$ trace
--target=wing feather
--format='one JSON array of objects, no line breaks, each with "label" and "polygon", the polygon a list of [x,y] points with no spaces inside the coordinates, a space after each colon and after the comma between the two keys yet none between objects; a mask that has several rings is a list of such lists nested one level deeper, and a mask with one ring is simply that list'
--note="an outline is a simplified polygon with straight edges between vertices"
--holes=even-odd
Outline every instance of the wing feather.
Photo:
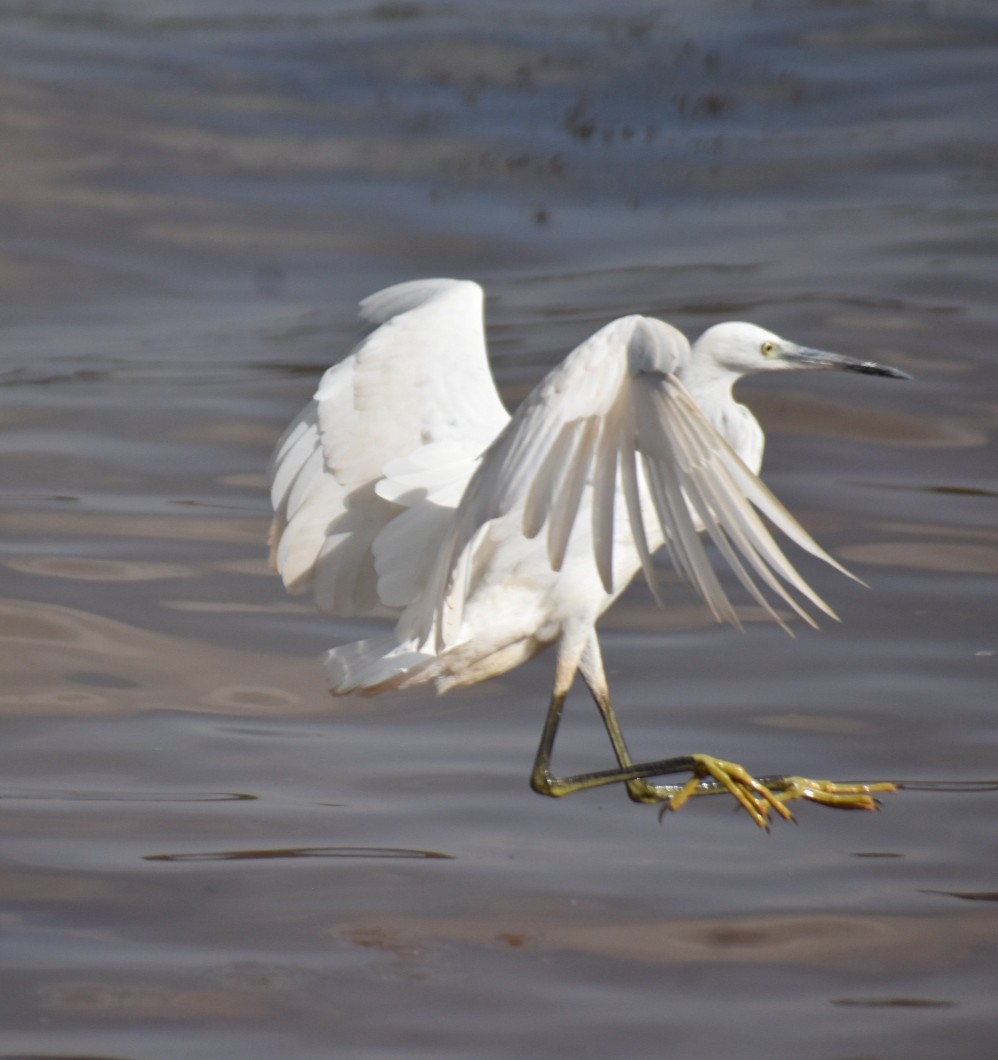
[{"label": "wing feather", "polygon": [[525,535],[531,539],[537,536],[544,525],[548,522],[555,496],[559,494],[564,476],[567,463],[570,459],[577,432],[577,424],[571,423],[562,426],[530,483],[525,502],[523,526]]},{"label": "wing feather", "polygon": [[[721,524],[730,534],[740,528],[742,535],[738,547],[762,579],[803,618],[813,625],[813,620],[770,574],[774,571],[817,608],[833,618],[838,616],[806,583],[789,561],[759,517],[757,509],[801,547],[843,573],[848,574],[832,557],[825,553],[756,475],[751,472],[726,442],[701,415],[675,419],[676,428],[688,433],[696,432],[703,448],[715,458],[709,473],[716,478],[717,486],[714,490],[718,510],[722,512]],[[699,412],[689,395],[684,393],[683,400],[693,409]],[[779,618],[771,607],[766,608],[778,623]],[[706,478],[708,469],[700,468],[697,473]],[[737,503],[744,497],[752,503]]]},{"label": "wing feather", "polygon": [[664,606],[659,579],[652,558],[653,550],[648,540],[642,508],[640,483],[638,478],[637,453],[634,444],[633,436],[629,434],[620,439],[620,456],[621,486],[625,500],[630,530],[646,582],[654,598],[660,607]]},{"label": "wing feather", "polygon": [[361,318],[378,326],[345,359],[325,372],[312,400],[278,442],[270,465],[271,493],[276,516],[271,530],[272,560],[288,587],[300,592],[312,590],[320,607],[338,614],[366,613],[384,606],[398,610],[421,589],[432,563],[428,541],[441,532],[438,511],[407,520],[408,535],[385,535],[376,551],[379,535],[395,519],[433,494],[433,504],[454,507],[481,453],[509,421],[489,371],[482,316],[483,292],[476,283],[434,278],[396,285],[370,296],[361,303]]},{"label": "wing feather", "polygon": [[716,617],[738,625],[738,618],[704,547],[704,529],[749,595],[783,626],[772,597],[814,624],[803,603],[834,614],[796,571],[773,537],[770,527],[841,571],[739,457],[698,408],[677,377],[691,354],[685,338],[669,324],[636,316],[613,321],[581,345],[538,385],[510,418],[500,402],[486,362],[481,288],[467,281],[421,280],[380,291],[361,303],[361,317],[378,326],[346,359],[325,372],[312,401],[282,436],[272,456],[272,558],[290,589],[313,592],[320,607],[341,614],[404,609],[406,632],[422,650],[441,651],[459,641],[466,602],[489,571],[496,544],[518,534],[525,543],[544,535],[541,555],[553,573],[587,561],[605,592],[604,608],[639,569],[660,604],[662,595],[652,555],[664,542],[679,573],[692,584]]},{"label": "wing feather", "polygon": [[547,551],[552,569],[559,572],[562,568],[570,536],[574,528],[580,505],[588,480],[593,457],[593,448],[600,424],[595,416],[578,422],[575,432],[574,451],[565,467],[565,472],[548,523]]},{"label": "wing feather", "polygon": [[608,594],[614,594],[613,560],[613,544],[617,491],[618,463],[621,457],[616,437],[619,415],[618,402],[611,409],[602,425],[602,433],[595,446],[593,474],[592,526],[593,553],[601,583]]},{"label": "wing feather", "polygon": [[698,484],[687,473],[691,455],[678,444],[671,423],[673,406],[670,392],[677,384],[672,376],[658,377],[645,374],[637,376],[639,385],[634,388],[634,401],[639,410],[637,418],[637,444],[644,457],[644,464],[661,530],[677,571],[696,589],[717,619],[737,623],[735,612],[720,584],[700,538],[699,530],[687,502],[689,493],[698,493]]},{"label": "wing feather", "polygon": [[553,572],[561,569],[569,549],[589,548],[595,570],[609,601],[640,568],[656,598],[661,596],[651,555],[665,542],[678,572],[691,583],[717,618],[739,625],[737,614],[710,561],[701,532],[705,530],[746,590],[775,621],[783,623],[765,591],[813,622],[790,588],[820,610],[833,613],[789,563],[759,513],[802,548],[838,568],[749,469],[694,403],[676,375],[690,354],[684,336],[662,321],[630,316],[611,323],[580,346],[527,397],[484,456],[463,496],[440,549],[426,604],[413,622],[417,640],[439,651],[456,643],[465,602],[475,587],[476,571],[487,564],[475,560],[492,520],[509,519],[525,539],[547,533],[547,558]]}]

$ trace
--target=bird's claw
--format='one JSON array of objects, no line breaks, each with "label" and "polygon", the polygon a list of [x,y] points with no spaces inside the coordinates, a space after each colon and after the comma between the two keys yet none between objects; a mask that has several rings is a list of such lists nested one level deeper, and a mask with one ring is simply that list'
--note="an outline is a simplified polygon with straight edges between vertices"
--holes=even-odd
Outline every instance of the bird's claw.
[{"label": "bird's claw", "polygon": [[706,755],[694,755],[693,777],[677,790],[671,788],[660,814],[677,811],[694,795],[726,790],[760,827],[768,830],[773,812],[787,820],[796,821],[785,803],[800,797],[830,807],[845,809],[875,810],[880,806],[873,794],[895,791],[897,786],[889,782],[867,783],[844,783],[793,776],[765,778],[765,782],[755,779],[740,765]]},{"label": "bird's claw", "polygon": [[897,786],[890,782],[860,783],[844,783],[793,776],[780,778],[776,798],[782,802],[789,801],[796,798],[804,798],[817,803],[835,808],[873,811],[879,808],[879,801],[874,797],[874,793],[889,793],[897,790]]},{"label": "bird's claw", "polygon": [[749,774],[741,765],[705,755],[692,755],[694,760],[693,775],[668,802],[663,809],[678,811],[689,798],[702,790],[705,781],[713,781],[715,785],[728,791],[760,827],[768,829],[770,821],[770,814],[774,811],[787,820],[794,820],[793,815],[772,791]]}]

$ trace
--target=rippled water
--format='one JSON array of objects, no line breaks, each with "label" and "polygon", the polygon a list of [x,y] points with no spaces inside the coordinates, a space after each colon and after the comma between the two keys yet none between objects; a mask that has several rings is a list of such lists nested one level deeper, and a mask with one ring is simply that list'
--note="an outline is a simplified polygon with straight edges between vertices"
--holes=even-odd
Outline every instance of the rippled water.
[{"label": "rippled water", "polygon": [[[998,1053],[997,793],[975,782],[998,779],[995,466],[998,18],[991,2],[533,2],[333,4],[311,0],[152,0],[140,3],[0,3],[2,562],[0,600],[0,894],[5,932],[0,1057],[176,1058],[706,1056],[988,1060]],[[806,807],[767,837],[721,800],[703,800],[664,821],[612,789],[549,802],[525,784],[552,676],[549,656],[467,693],[331,702],[314,656],[370,626],[316,615],[266,572],[264,469],[271,444],[326,366],[358,337],[352,306],[371,289],[414,276],[452,274],[485,281],[496,373],[511,404],[580,338],[625,311],[659,314],[692,334],[721,318],[748,318],[807,343],[883,360],[913,373],[914,383],[813,376],[746,381],[742,392],[766,425],[768,483],[870,590],[801,564],[844,621],[792,639],[751,619],[746,636],[712,626],[688,597],[660,614],[637,584],[604,623],[610,682],[635,752],[644,757],[704,749],[768,771],[917,781],[870,816]],[[581,695],[572,700],[558,757],[565,772],[610,764],[594,712]]]}]

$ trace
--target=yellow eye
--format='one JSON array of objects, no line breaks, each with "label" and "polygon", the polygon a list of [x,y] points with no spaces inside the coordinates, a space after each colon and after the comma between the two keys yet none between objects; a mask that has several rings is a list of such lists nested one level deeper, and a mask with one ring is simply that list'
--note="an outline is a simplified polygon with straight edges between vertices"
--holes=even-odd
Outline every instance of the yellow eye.
[{"label": "yellow eye", "polygon": [[777,344],[771,341],[767,341],[761,344],[761,352],[764,357],[771,358],[777,353]]}]

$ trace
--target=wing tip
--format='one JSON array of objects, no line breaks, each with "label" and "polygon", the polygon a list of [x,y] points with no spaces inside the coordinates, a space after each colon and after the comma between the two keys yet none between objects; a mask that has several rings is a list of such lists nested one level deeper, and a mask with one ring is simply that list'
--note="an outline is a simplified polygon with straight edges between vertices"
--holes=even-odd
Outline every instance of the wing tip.
[{"label": "wing tip", "polygon": [[480,300],[484,299],[484,289],[474,280],[441,278],[424,278],[401,282],[382,289],[367,296],[359,302],[359,315],[365,322],[377,325],[383,324],[395,317],[420,307],[444,294],[461,291]]}]

